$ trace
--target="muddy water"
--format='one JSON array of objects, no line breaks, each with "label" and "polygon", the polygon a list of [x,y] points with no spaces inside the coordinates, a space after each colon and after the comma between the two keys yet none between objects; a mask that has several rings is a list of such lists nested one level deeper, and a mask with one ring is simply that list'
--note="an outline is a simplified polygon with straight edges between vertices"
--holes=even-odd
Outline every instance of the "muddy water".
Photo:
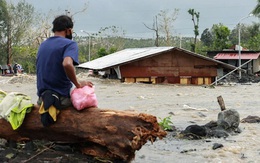
[{"label": "muddy water", "polygon": [[[239,113],[241,119],[251,115],[256,115],[260,116],[260,84],[240,85],[241,84],[233,85],[219,86],[212,88],[197,86],[156,85],[136,84],[121,84],[116,83],[108,85],[101,85],[96,88],[99,99],[99,107],[104,108],[127,110],[135,110],[140,112],[144,112],[155,115],[159,118],[163,118],[168,116],[172,113],[171,119],[174,126],[183,131],[189,125],[194,124],[203,125],[213,120],[217,120],[217,116],[220,111],[219,105],[216,98],[221,95],[223,98],[227,109],[236,109]],[[260,128],[259,124],[240,123],[240,127],[242,133],[225,138],[215,138],[203,140],[186,140],[175,138],[169,133],[167,137],[152,144],[150,142],[143,146],[140,150],[136,152],[136,156],[133,162],[136,163],[144,163],[142,162],[153,163],[162,162],[167,163],[178,162],[182,163],[199,162],[227,163],[252,162],[260,162]],[[225,147],[214,150],[212,148],[214,143],[221,143]]]},{"label": "muddy water", "polygon": [[[244,130],[242,134],[236,136],[232,136],[225,139],[220,139],[194,140],[189,140],[171,139],[162,141],[158,141],[152,145],[147,143],[140,151],[138,151],[135,159],[133,162],[167,162],[204,162],[228,163],[229,162],[235,163],[244,162],[259,162],[260,160],[259,136],[255,133],[255,126],[259,131],[259,124],[254,125],[249,125],[252,127],[244,126]],[[219,149],[213,150],[212,148],[214,143],[220,143],[224,145],[224,147]]]},{"label": "muddy water", "polygon": [[[133,110],[154,115],[158,118],[164,118],[172,114],[171,120],[176,128],[183,131],[189,125],[194,124],[203,125],[213,120],[217,120],[217,115],[221,111],[216,98],[221,95],[223,98],[227,109],[236,109],[239,113],[241,119],[251,115],[255,115],[260,116],[260,84],[257,83],[244,85],[238,84],[222,86],[218,86],[211,88],[200,86],[155,85],[143,84],[123,84],[117,81],[96,79],[92,78],[84,78],[91,81],[95,84],[95,88],[99,104],[99,108],[105,109],[126,110]],[[256,123],[252,124],[246,123],[242,123],[238,126],[242,129],[242,133],[224,138],[219,139],[215,138],[203,140],[186,140],[175,138],[170,133],[162,140],[158,140],[152,144],[149,142],[143,146],[140,150],[136,152],[136,156],[132,163],[170,163],[174,162],[187,163],[197,162],[204,163],[247,163],[260,162],[260,125]],[[1,84],[0,89],[7,91],[18,91],[25,92],[32,97],[34,103],[37,100],[35,83],[30,82],[28,83]],[[214,143],[222,143],[224,147],[214,150],[212,148]],[[0,83],[5,83],[2,81],[0,77]]]}]

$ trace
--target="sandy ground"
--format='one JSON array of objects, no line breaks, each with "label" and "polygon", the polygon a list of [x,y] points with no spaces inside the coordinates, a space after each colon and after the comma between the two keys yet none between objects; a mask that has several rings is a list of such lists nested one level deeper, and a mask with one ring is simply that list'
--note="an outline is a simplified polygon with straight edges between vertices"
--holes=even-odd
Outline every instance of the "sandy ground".
[{"label": "sandy ground", "polygon": [[[124,110],[133,110],[154,115],[160,120],[172,114],[171,119],[174,126],[180,130],[184,130],[188,126],[192,124],[203,125],[211,121],[217,120],[217,116],[220,111],[219,105],[217,101],[217,96],[222,96],[224,100],[227,109],[236,109],[240,115],[240,120],[250,115],[260,116],[260,99],[260,83],[234,84],[230,84],[219,86],[213,88],[202,86],[160,85],[135,83],[131,84],[121,83],[115,80],[102,79],[90,77],[84,74],[79,74],[78,77],[82,79],[92,81],[95,85],[95,89],[98,100],[98,107],[103,109]],[[188,140],[173,138],[170,132],[164,140],[158,140],[152,144],[149,142],[143,146],[140,150],[136,152],[136,156],[132,163],[156,163],[160,162],[164,163],[181,162],[179,163],[204,162],[221,163],[260,162],[260,128],[258,123],[240,123],[239,126],[243,133],[225,138],[217,138],[198,140]],[[33,104],[37,101],[35,76],[21,75],[14,77],[0,77],[0,89],[9,92],[15,91],[24,93],[32,97]],[[214,143],[221,143],[225,147],[214,150],[212,148]]]}]

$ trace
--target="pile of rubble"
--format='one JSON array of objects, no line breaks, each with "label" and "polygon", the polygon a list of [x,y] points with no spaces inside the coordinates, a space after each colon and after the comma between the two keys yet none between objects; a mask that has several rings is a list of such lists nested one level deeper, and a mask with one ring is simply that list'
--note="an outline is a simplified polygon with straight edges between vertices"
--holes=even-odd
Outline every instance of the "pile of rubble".
[{"label": "pile of rubble", "polygon": [[241,79],[238,78],[240,77],[236,74],[231,74],[229,75],[221,80],[220,79],[219,84],[235,83],[239,83],[243,84],[248,83],[259,83],[260,81],[260,76],[258,75],[242,74]]},{"label": "pile of rubble", "polygon": [[36,77],[35,75],[31,75],[23,74],[21,75],[10,77],[7,78],[9,79],[5,81],[9,84],[21,83],[20,84],[36,83]]}]

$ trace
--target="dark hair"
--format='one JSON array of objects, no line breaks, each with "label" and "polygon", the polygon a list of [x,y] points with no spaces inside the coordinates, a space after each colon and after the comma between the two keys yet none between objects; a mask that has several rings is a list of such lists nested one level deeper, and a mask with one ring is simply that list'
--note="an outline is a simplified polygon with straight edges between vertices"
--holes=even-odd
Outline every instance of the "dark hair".
[{"label": "dark hair", "polygon": [[54,32],[59,31],[63,31],[70,28],[73,28],[73,22],[71,18],[72,17],[70,17],[66,15],[63,15],[56,17],[52,23],[53,24],[53,28],[52,31]]}]

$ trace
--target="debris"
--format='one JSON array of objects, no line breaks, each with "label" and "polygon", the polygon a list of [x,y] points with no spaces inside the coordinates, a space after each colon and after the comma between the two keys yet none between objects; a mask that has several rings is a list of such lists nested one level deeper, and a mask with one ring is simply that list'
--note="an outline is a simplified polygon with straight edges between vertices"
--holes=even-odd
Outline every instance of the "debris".
[{"label": "debris", "polygon": [[249,116],[251,115],[247,116],[247,117],[242,119],[241,122],[242,123],[259,123],[260,121],[260,117],[258,116]]},{"label": "debris", "polygon": [[190,111],[188,110],[202,111],[208,111],[208,109],[204,108],[198,108],[192,107],[188,105],[184,104],[183,106],[183,110]]},{"label": "debris", "polygon": [[225,147],[222,145],[224,144],[215,143],[214,142],[212,149],[215,150],[219,148]]},{"label": "debris", "polygon": [[180,136],[181,137],[188,139],[193,139],[191,140],[198,139],[214,137],[219,138],[223,137],[225,138],[229,136],[229,134],[231,134],[240,133],[241,131],[239,128],[239,124],[240,120],[239,118],[239,114],[236,110],[232,109],[228,110],[221,111],[218,115],[218,117],[217,121],[212,121],[206,124],[201,126],[197,125],[191,125],[187,127],[186,128],[185,130],[181,131]]},{"label": "debris", "polygon": [[184,150],[179,153],[185,153],[189,152],[196,151],[196,149],[191,149],[187,150]]},{"label": "debris", "polygon": [[201,139],[202,137],[206,137],[207,135],[206,128],[203,126],[195,125],[191,125],[187,127],[186,128],[185,130],[180,133],[184,136],[185,136],[185,138],[191,139],[195,140],[193,139]]},{"label": "debris", "polygon": [[222,111],[226,110],[223,98],[221,97],[223,96],[218,96],[217,99],[220,106],[221,110]]}]

